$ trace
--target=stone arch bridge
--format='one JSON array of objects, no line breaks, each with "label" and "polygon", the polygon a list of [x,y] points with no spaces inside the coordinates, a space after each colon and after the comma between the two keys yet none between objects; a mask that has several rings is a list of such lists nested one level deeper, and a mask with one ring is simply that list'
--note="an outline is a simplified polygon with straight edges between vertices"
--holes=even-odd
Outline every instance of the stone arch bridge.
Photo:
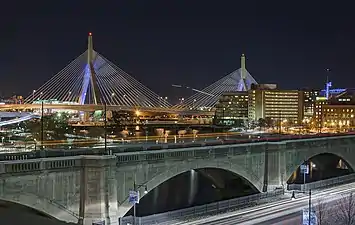
[{"label": "stone arch bridge", "polygon": [[219,168],[231,171],[245,178],[259,191],[265,191],[285,186],[287,180],[303,161],[322,153],[332,153],[345,160],[351,168],[355,168],[355,136],[339,136],[335,137],[328,137],[285,141],[212,146],[119,153],[114,155],[102,156],[81,156],[22,160],[4,161],[0,162],[0,200],[9,201],[28,206],[64,221],[82,224],[91,224],[96,221],[106,221],[106,224],[118,224],[118,218],[124,216],[132,206],[128,201],[128,192],[133,189],[133,183],[145,184],[150,191],[160,184],[179,174],[192,169],[203,168]]}]

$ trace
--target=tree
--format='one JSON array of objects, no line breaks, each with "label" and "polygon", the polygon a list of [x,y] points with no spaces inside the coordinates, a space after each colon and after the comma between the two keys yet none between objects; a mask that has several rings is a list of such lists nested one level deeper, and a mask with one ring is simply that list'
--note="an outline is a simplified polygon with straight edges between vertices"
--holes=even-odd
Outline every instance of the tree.
[{"label": "tree", "polygon": [[45,133],[46,132],[51,132],[51,136],[56,140],[61,140],[65,138],[65,134],[68,133],[69,133],[69,124],[68,126],[69,115],[66,113],[57,113],[53,115],[44,116],[43,120]]},{"label": "tree", "polygon": [[[56,113],[58,114],[51,115],[47,115],[43,117],[43,129],[45,134],[50,134],[54,140],[61,140],[65,139],[65,135],[66,133],[70,133],[68,122],[69,116],[67,113]],[[31,133],[34,139],[40,140],[41,138],[41,121],[40,119],[36,119],[34,120],[29,120],[24,122],[23,126],[26,131]],[[46,140],[48,135],[44,135],[44,140]]]},{"label": "tree", "polygon": [[328,224],[328,218],[329,212],[327,212],[328,208],[327,203],[322,200],[324,199],[319,199],[318,198],[317,203],[314,208],[315,208],[317,219],[317,225],[323,225]]},{"label": "tree", "polygon": [[338,201],[336,206],[337,210],[335,214],[336,224],[353,225],[355,224],[355,198],[352,192],[349,194],[345,195]]},{"label": "tree", "polygon": [[41,125],[40,120],[38,119],[34,119],[32,120],[24,121],[22,125],[25,131],[31,133],[31,134],[33,138],[38,140],[40,139]]},{"label": "tree", "polygon": [[266,117],[265,119],[266,127],[274,127],[275,126],[274,122],[270,117]]},{"label": "tree", "polygon": [[267,123],[266,119],[262,118],[259,118],[258,123],[259,128],[260,126],[260,130],[261,130],[266,127],[267,127]]}]

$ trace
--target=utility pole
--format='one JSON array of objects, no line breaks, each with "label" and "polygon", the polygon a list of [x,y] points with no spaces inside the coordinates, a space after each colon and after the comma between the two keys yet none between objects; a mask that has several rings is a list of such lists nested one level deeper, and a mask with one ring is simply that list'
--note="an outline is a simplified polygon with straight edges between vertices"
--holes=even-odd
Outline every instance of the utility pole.
[{"label": "utility pole", "polygon": [[[136,202],[134,202],[133,207],[133,225],[136,225]],[[137,194],[138,193],[137,190],[136,184],[134,180],[134,190]],[[139,200],[138,198],[137,201]],[[139,199],[139,196],[138,197]]]},{"label": "utility pole", "polygon": [[308,214],[309,212],[308,219],[308,225],[311,225],[311,188],[309,191],[309,207]]},{"label": "utility pole", "polygon": [[134,199],[132,203],[133,203],[133,225],[136,225],[136,204],[139,203],[139,198],[140,198],[138,190],[139,188],[143,187],[145,188],[144,193],[145,194],[149,193],[148,192],[147,187],[147,185],[143,184],[139,185],[138,186],[134,180],[133,189],[133,190],[135,194],[136,199]]},{"label": "utility pole", "polygon": [[40,149],[43,150],[44,134],[44,120],[43,122],[44,118],[44,103],[42,98],[41,107],[41,145]]},{"label": "utility pole", "polygon": [[108,155],[107,148],[107,105],[105,100],[104,105],[104,145],[105,153],[107,153]]}]

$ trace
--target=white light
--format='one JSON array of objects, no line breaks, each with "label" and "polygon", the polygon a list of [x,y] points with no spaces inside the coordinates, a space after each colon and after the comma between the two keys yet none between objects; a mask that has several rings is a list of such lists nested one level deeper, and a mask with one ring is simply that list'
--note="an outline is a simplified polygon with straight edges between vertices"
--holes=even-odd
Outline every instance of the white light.
[{"label": "white light", "polygon": [[316,166],[316,164],[312,163],[312,167],[315,168]]}]

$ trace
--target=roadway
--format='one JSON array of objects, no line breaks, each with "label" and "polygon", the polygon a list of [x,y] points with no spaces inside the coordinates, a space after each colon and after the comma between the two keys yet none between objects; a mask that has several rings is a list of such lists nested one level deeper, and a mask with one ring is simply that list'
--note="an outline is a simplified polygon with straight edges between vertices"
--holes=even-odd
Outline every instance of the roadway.
[{"label": "roadway", "polygon": [[[183,115],[204,115],[213,116],[215,111],[190,110],[183,109],[171,107],[170,108],[166,107],[156,107],[158,108],[150,107],[136,107],[132,106],[114,105],[106,105],[106,109],[109,111],[130,111],[135,112],[138,110],[142,112],[161,113],[167,113]],[[56,104],[44,103],[43,106],[44,109],[68,110],[91,112],[99,110],[104,110],[105,106],[104,105],[86,104],[82,105],[78,104]],[[0,106],[0,111],[19,110],[26,110],[41,109],[43,104],[4,104]]]},{"label": "roadway", "polygon": [[[309,196],[302,194],[298,198],[296,193],[296,199],[291,200],[291,198],[282,200],[280,201],[262,205],[234,212],[213,216],[190,222],[176,223],[174,224],[197,225],[211,225],[215,224],[224,225],[233,225],[237,224],[242,225],[290,225],[301,224],[302,220],[301,212],[304,208],[308,208]],[[353,183],[315,192],[312,195],[312,203],[316,205],[320,201],[326,203],[329,208],[327,213],[332,212],[336,212],[337,207],[336,202],[345,195],[355,191],[355,183]]]}]

